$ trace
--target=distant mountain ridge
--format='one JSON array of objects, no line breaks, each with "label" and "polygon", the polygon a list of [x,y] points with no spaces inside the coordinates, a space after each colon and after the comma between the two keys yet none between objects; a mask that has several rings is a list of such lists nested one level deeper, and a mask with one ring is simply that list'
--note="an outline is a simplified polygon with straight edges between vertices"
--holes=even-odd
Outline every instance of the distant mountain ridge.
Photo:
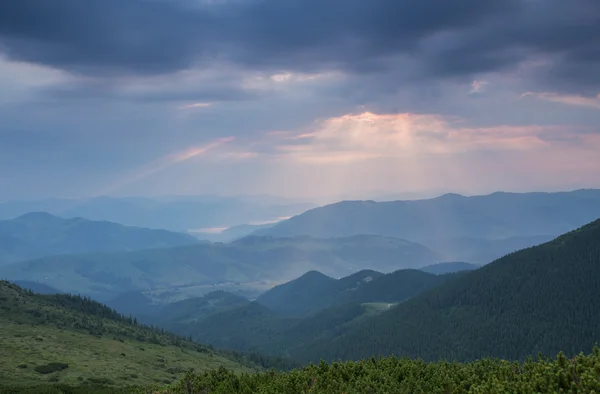
[{"label": "distant mountain ridge", "polygon": [[[486,263],[496,258],[524,247],[547,241],[558,235],[572,230],[600,217],[600,190],[588,189],[569,192],[545,193],[509,193],[499,192],[488,195],[468,197],[455,194],[448,194],[432,199],[383,202],[363,201],[345,201],[313,209],[265,229],[258,230],[254,234],[284,237],[307,235],[315,237],[348,237],[358,234],[370,234],[395,237],[423,244],[443,255],[445,259],[466,261],[474,263]],[[498,249],[489,255],[481,255],[481,251],[489,247],[489,241]],[[478,242],[484,242],[475,251],[460,252],[465,248]]]},{"label": "distant mountain ridge", "polygon": [[193,229],[223,227],[268,220],[294,215],[316,206],[315,204],[268,196],[243,196],[233,197],[210,195],[199,195],[195,196],[149,197],[116,197],[102,196],[73,199],[51,199],[32,201],[12,201],[0,202],[0,219],[11,219],[29,212],[43,211],[65,218],[82,217],[92,220],[117,222],[125,225],[176,231],[185,231]]},{"label": "distant mountain ridge", "polygon": [[311,270],[318,270],[333,277],[342,277],[365,268],[389,273],[401,268],[416,268],[439,261],[435,253],[422,245],[388,237],[368,236],[354,236],[337,239],[250,237],[228,244],[200,244],[178,247],[136,251],[53,256],[0,266],[0,276],[12,280],[24,280],[41,282],[64,291],[90,295],[102,301],[108,301],[120,294],[132,291],[154,291],[163,294],[178,293],[166,301],[197,296],[221,289],[252,297],[248,292],[240,293],[239,289],[249,290],[256,295],[271,287],[269,283],[291,280]]},{"label": "distant mountain ridge", "polygon": [[45,256],[61,254],[73,254],[135,250],[170,247],[194,244],[199,243],[196,239],[188,234],[126,226],[120,224],[102,221],[93,221],[81,218],[65,219],[43,212],[32,212],[10,220],[0,221],[0,264],[25,260]]}]

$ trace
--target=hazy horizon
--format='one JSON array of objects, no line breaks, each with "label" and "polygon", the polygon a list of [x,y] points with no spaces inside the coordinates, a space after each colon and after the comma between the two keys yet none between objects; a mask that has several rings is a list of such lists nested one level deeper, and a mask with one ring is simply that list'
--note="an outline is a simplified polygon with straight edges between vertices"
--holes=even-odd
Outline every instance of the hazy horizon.
[{"label": "hazy horizon", "polygon": [[[83,201],[97,199],[120,199],[127,200],[146,199],[167,202],[193,200],[213,201],[223,199],[245,200],[254,201],[264,204],[314,204],[321,205],[344,201],[353,201],[370,200],[378,202],[431,199],[437,198],[449,194],[455,194],[466,197],[485,196],[496,193],[513,193],[517,194],[536,193],[566,193],[581,190],[600,190],[600,185],[591,185],[573,188],[548,188],[532,189],[524,188],[499,190],[493,189],[472,193],[450,189],[446,190],[426,190],[419,192],[404,192],[368,191],[361,193],[343,193],[326,196],[299,197],[271,194],[223,194],[201,193],[177,194],[147,194],[143,195],[125,194],[115,194],[80,196],[51,196],[23,198],[0,198],[0,203],[33,202],[38,202],[59,200],[72,201]],[[248,223],[252,225],[261,223]]]}]

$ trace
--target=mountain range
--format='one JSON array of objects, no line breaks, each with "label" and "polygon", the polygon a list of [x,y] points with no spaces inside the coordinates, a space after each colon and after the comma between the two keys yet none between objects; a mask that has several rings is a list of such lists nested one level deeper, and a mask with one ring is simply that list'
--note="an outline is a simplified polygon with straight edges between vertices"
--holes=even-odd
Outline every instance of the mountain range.
[{"label": "mountain range", "polygon": [[[600,318],[596,312],[600,306],[600,219],[544,244],[515,252],[482,267],[451,274],[436,275],[418,270],[401,270],[388,274],[365,270],[337,280],[312,270],[297,279],[273,288],[252,302],[223,292],[210,294],[203,298],[167,305],[153,322],[218,347],[286,356],[303,363],[312,361],[362,359],[375,355],[396,355],[433,361],[440,359],[466,361],[486,357],[497,357],[510,360],[521,360],[530,355],[552,355],[562,351],[571,356],[592,347],[600,338]],[[161,321],[161,315],[170,317]],[[465,265],[453,263],[457,268]]]},{"label": "mountain range", "polygon": [[218,228],[263,221],[276,220],[281,217],[288,217],[302,212],[316,205],[309,203],[267,196],[247,196],[231,197],[206,195],[197,196],[147,197],[112,197],[104,196],[75,199],[55,199],[24,201],[12,201],[0,202],[0,219],[10,219],[31,212],[43,211],[65,218],[82,217],[92,220],[117,222],[125,225],[175,231],[183,231],[206,228]]},{"label": "mountain range", "polygon": [[369,270],[364,270],[337,280],[316,271],[311,271],[292,281],[269,290],[253,301],[221,291],[211,293],[201,297],[175,302],[153,310],[140,318],[150,323],[216,346],[245,352],[258,350],[262,353],[284,355],[293,354],[292,348],[301,347],[318,339],[333,338],[363,320],[387,310],[394,305],[455,278],[461,274],[436,275],[410,269],[406,269],[387,274]]},{"label": "mountain range", "polygon": [[317,270],[334,277],[341,277],[365,268],[386,272],[390,272],[402,268],[416,268],[440,261],[436,254],[422,245],[394,238],[374,236],[357,236],[335,239],[317,239],[310,237],[280,238],[252,236],[229,244],[212,244],[206,243],[187,246],[137,251],[51,256],[33,260],[0,266],[0,276],[12,280],[25,280],[43,283],[63,291],[89,295],[104,302],[110,300],[119,294],[134,291],[143,291],[162,302],[167,302],[202,295],[215,290],[229,290],[252,298],[275,285],[295,278],[310,270]]},{"label": "mountain range", "polygon": [[[289,357],[292,361],[276,361],[282,365],[330,360],[364,360],[373,355],[397,355],[429,361],[444,360],[470,361],[488,356],[520,361],[533,354],[554,355],[562,350],[569,358],[592,347],[600,338],[600,218],[545,243],[519,250],[482,266],[461,262],[414,263],[418,255],[428,260],[438,255],[422,245],[386,236],[354,236],[342,238],[318,239],[307,236],[290,237],[250,236],[228,244],[203,244],[139,251],[54,256],[0,266],[0,276],[20,274],[22,288],[4,281],[0,282],[0,339],[7,350],[0,358],[0,374],[7,383],[57,382],[114,385],[175,382],[190,366],[201,370],[221,366],[242,372],[261,367],[249,359],[268,363],[269,357]],[[304,268],[303,274],[269,289],[266,285],[256,300],[220,290],[214,280],[227,277],[255,279],[287,271],[288,276]],[[140,316],[137,320],[87,298],[51,292],[70,291],[77,286],[96,296],[112,297],[111,306]],[[369,263],[388,267],[389,274],[373,268],[344,275],[333,275],[314,270],[319,266],[341,274],[351,267]],[[409,255],[410,267],[389,272],[398,265],[396,257]],[[191,287],[206,283],[196,297],[182,280],[189,280]],[[243,356],[232,351],[261,352],[263,356]]]},{"label": "mountain range", "polygon": [[197,244],[198,240],[188,234],[126,226],[115,223],[100,221],[93,221],[81,218],[65,219],[43,212],[32,212],[13,219],[0,221],[0,264],[26,260],[44,256],[119,251],[124,251],[181,246],[186,245]]},{"label": "mountain range", "polygon": [[570,192],[544,193],[509,193],[499,192],[488,195],[468,197],[455,194],[448,194],[432,199],[385,202],[363,201],[345,201],[313,209],[264,229],[257,230],[254,234],[284,237],[307,235],[315,237],[347,237],[358,234],[371,234],[394,237],[423,244],[440,254],[447,261],[465,261],[478,264],[484,264],[511,252],[548,241],[554,237],[572,230],[600,217],[600,190],[578,190]]}]

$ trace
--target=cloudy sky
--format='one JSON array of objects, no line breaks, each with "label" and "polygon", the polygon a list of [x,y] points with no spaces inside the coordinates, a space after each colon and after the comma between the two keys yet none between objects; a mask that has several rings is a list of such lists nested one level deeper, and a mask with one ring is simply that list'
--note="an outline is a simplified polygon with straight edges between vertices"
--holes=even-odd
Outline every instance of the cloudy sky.
[{"label": "cloudy sky", "polygon": [[113,195],[149,195],[198,193],[263,194],[308,198],[339,195],[361,197],[367,194],[453,192],[472,194],[495,191],[560,190],[600,186],[600,0],[10,0],[0,2],[0,199]]}]

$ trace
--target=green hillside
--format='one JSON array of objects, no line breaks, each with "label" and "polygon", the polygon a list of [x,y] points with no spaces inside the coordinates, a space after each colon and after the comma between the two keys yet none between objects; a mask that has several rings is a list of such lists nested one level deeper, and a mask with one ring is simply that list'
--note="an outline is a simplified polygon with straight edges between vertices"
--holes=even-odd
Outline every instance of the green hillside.
[{"label": "green hillside", "polygon": [[252,370],[202,345],[187,341],[170,333],[140,325],[136,321],[121,315],[103,305],[85,298],[68,295],[38,295],[5,281],[0,281],[0,344],[0,385],[31,385],[46,383],[60,383],[82,385],[135,386],[157,383],[163,384],[176,381],[190,368],[201,371],[222,366],[238,371]]},{"label": "green hillside", "polygon": [[516,252],[416,297],[354,327],[352,331],[335,340],[319,343],[310,348],[304,347],[303,360],[334,359],[357,359],[375,354],[392,354],[436,360],[440,358],[467,360],[490,356],[508,359],[520,359],[541,352],[548,355],[563,351],[571,356],[589,348],[600,339],[600,226],[599,220],[545,244]]},{"label": "green hillside", "polygon": [[349,238],[321,240],[304,237],[281,239],[266,237],[252,237],[229,244],[203,244],[171,248],[124,252],[53,256],[0,267],[0,276],[12,280],[23,280],[39,282],[67,292],[88,295],[95,299],[106,302],[123,293],[141,291],[158,302],[169,302],[202,295],[217,290],[224,290],[253,298],[276,284],[296,278],[308,271],[315,269],[331,276],[342,277],[365,267],[389,272],[404,267],[417,267],[437,261],[435,254],[430,250],[420,245],[393,238],[358,236]]}]

